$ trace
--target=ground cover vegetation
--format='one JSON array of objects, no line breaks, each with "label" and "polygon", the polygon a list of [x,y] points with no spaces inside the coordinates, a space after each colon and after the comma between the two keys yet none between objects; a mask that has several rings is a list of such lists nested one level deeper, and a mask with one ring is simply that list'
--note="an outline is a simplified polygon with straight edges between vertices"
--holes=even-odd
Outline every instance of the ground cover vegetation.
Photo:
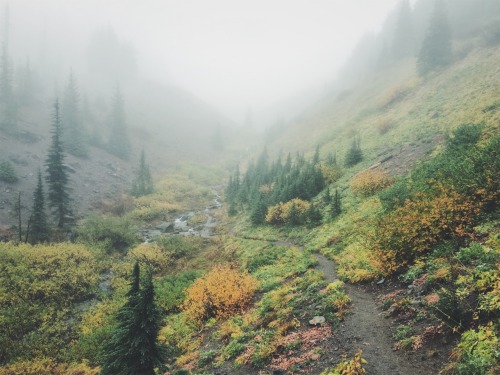
[{"label": "ground cover vegetation", "polygon": [[[149,228],[180,213],[212,204],[212,191],[206,186],[215,186],[222,178],[190,165],[133,197],[123,195],[114,202],[102,201],[97,214],[90,216],[78,226],[73,242],[55,243],[57,236],[40,237],[44,221],[43,185],[40,176],[33,200],[32,235],[27,243],[0,243],[0,374],[44,374],[151,373],[166,369],[173,374],[202,374],[271,371],[290,373],[363,374],[365,362],[360,351],[327,369],[319,367],[329,349],[328,342],[349,310],[350,300],[343,283],[361,283],[385,292],[378,296],[380,308],[398,324],[393,333],[395,350],[412,352],[430,348],[426,355],[438,354],[431,342],[451,342],[454,348],[442,374],[497,374],[500,349],[500,248],[498,211],[500,163],[498,84],[498,23],[492,22],[479,37],[488,47],[476,50],[464,44],[459,55],[447,32],[439,39],[433,38],[434,23],[446,22],[446,8],[436,7],[418,59],[412,59],[404,44],[394,41],[390,71],[380,73],[364,90],[353,88],[328,104],[332,107],[317,118],[307,118],[304,135],[297,126],[268,147],[278,150],[280,141],[295,149],[297,144],[309,146],[310,160],[301,155],[271,162],[266,151],[242,173],[234,167],[226,192],[228,216],[219,215],[223,228],[211,239],[162,236],[151,244],[136,236],[139,228]],[[0,126],[6,135],[17,130],[16,107],[13,103],[7,64],[2,64],[0,104],[3,108]],[[336,261],[339,279],[329,283],[316,268],[314,253],[319,251]],[[114,130],[126,130],[123,98],[117,88],[111,116]],[[58,108],[56,104],[52,147],[47,161],[60,169]],[[76,83],[70,75],[62,110],[78,112]],[[125,160],[131,154],[128,140],[117,143],[110,139],[103,147]],[[56,224],[68,225],[69,212],[49,199],[48,203],[56,208]],[[75,127],[68,152],[86,157]],[[1,162],[0,176],[9,183],[15,183],[11,162]],[[150,350],[127,357],[124,352],[138,341]],[[138,174],[149,181],[145,166],[142,158]],[[326,319],[323,323],[313,323],[317,314]],[[400,21],[409,15],[402,6]],[[435,56],[438,50],[453,56]],[[397,22],[399,30],[410,22]]]}]

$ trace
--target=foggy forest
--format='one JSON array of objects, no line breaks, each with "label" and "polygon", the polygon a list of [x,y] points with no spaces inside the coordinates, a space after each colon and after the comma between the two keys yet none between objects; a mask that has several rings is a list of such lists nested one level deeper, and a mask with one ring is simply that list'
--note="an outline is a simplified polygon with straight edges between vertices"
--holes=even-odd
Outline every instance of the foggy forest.
[{"label": "foggy forest", "polygon": [[0,8],[0,375],[257,375],[292,374],[343,375],[500,375],[500,0],[4,0]]}]

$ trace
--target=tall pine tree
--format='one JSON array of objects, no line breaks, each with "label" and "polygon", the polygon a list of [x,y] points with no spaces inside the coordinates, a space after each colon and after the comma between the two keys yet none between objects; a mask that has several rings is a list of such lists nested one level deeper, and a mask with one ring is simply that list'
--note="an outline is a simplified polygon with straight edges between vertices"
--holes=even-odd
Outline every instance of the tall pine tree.
[{"label": "tall pine tree", "polygon": [[448,21],[444,5],[442,0],[436,0],[435,8],[430,20],[429,28],[421,47],[417,61],[417,70],[420,76],[425,76],[432,71],[448,65],[452,60],[451,27]]},{"label": "tall pine tree", "polygon": [[399,11],[394,34],[392,46],[392,56],[396,61],[403,58],[409,57],[413,57],[415,53],[415,38],[413,22],[413,15],[409,0],[401,0],[399,7]]},{"label": "tall pine tree", "polygon": [[49,204],[53,211],[57,224],[58,228],[64,228],[70,223],[71,219],[69,177],[64,165],[64,150],[62,140],[62,124],[60,114],[58,98],[54,104],[52,128],[52,140],[47,159],[46,158],[47,172],[46,180],[48,184],[48,192]]},{"label": "tall pine tree", "polygon": [[13,71],[9,54],[9,48],[8,44],[9,40],[9,9],[7,5],[3,14],[4,21],[4,39],[2,43],[2,47],[0,59],[0,128],[10,133],[14,133],[17,129],[17,119],[18,121],[17,104],[13,87]]},{"label": "tall pine tree", "polygon": [[40,243],[41,242],[45,242],[49,240],[49,227],[45,210],[45,202],[43,188],[41,171],[39,169],[38,174],[38,183],[33,195],[33,203],[32,212],[29,224],[29,239],[32,244]]},{"label": "tall pine tree", "polygon": [[88,153],[86,137],[84,133],[83,124],[81,117],[78,90],[76,81],[72,72],[71,71],[68,81],[65,92],[62,108],[62,117],[64,120],[64,130],[63,139],[67,152],[80,157],[86,157]]},{"label": "tall pine tree", "polygon": [[123,97],[119,86],[117,86],[113,101],[110,118],[111,133],[108,141],[107,148],[109,152],[124,160],[128,160],[131,152],[131,147],[127,130]]},{"label": "tall pine tree", "polygon": [[157,367],[161,366],[162,360],[162,352],[158,344],[157,339],[160,327],[160,315],[154,301],[154,289],[151,272],[147,273],[141,288],[140,285],[140,268],[137,262],[134,267],[130,291],[127,294],[128,300],[117,313],[117,323],[113,334],[110,340],[106,345],[106,352],[101,370],[101,375],[154,375]]},{"label": "tall pine tree", "polygon": [[133,182],[131,192],[133,196],[137,197],[146,195],[150,194],[154,191],[153,180],[151,175],[149,166],[146,162],[144,150],[142,150],[141,155],[138,172],[136,177]]}]

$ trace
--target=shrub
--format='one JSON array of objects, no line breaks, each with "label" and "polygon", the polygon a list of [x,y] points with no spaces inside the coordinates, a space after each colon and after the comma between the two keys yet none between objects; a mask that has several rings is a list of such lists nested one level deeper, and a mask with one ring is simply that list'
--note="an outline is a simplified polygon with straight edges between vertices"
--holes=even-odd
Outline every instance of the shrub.
[{"label": "shrub", "polygon": [[362,375],[366,374],[366,370],[363,368],[363,364],[368,363],[362,356],[362,350],[358,350],[358,351],[351,360],[347,360],[347,358],[344,354],[342,361],[338,364],[337,364],[335,368],[330,370],[326,370],[320,375]]},{"label": "shrub", "polygon": [[493,325],[479,326],[477,330],[471,330],[464,332],[458,345],[458,350],[457,355],[459,359],[457,367],[457,371],[459,375],[484,375],[496,373],[499,369],[498,364],[500,360],[500,341]]},{"label": "shrub", "polygon": [[454,240],[460,243],[467,239],[472,231],[472,226],[481,211],[481,204],[471,200],[467,197],[447,188],[441,187],[438,196],[431,196],[420,193],[415,196],[413,200],[407,200],[404,205],[384,216],[379,222],[372,240],[372,244],[381,269],[387,274],[398,270],[419,255],[427,252],[440,242],[444,240]]},{"label": "shrub", "polygon": [[327,184],[331,184],[335,182],[341,178],[343,174],[343,172],[340,166],[336,165],[326,165],[322,164],[321,167],[321,171]]},{"label": "shrub", "polygon": [[366,197],[372,195],[381,190],[389,186],[392,182],[392,178],[385,172],[381,170],[375,169],[370,170],[366,170],[359,173],[353,177],[350,183],[350,187],[355,194]]},{"label": "shrub", "polygon": [[492,263],[497,260],[499,256],[496,252],[492,251],[478,243],[472,243],[469,247],[461,248],[459,252],[454,257],[459,261],[465,264],[478,263]]},{"label": "shrub", "polygon": [[402,86],[398,86],[389,89],[383,93],[379,100],[378,108],[381,110],[386,109],[390,107],[399,101],[401,101],[408,93],[409,87]]},{"label": "shrub", "polygon": [[0,163],[0,180],[6,182],[10,183],[14,183],[18,181],[18,178],[14,169],[12,165],[9,161],[4,161]]},{"label": "shrub", "polygon": [[395,123],[391,120],[386,118],[384,118],[377,121],[376,126],[376,128],[380,135],[383,135],[387,133],[387,132],[395,127]]},{"label": "shrub", "polygon": [[21,360],[46,355],[58,359],[68,344],[75,336],[69,321],[71,317],[70,309],[75,302],[86,299],[94,292],[98,278],[96,271],[96,263],[91,253],[79,244],[62,243],[54,245],[39,245],[33,246],[25,244],[16,246],[8,243],[0,245],[0,262],[2,269],[0,276],[0,362],[5,363],[15,358]]},{"label": "shrub", "polygon": [[164,277],[156,281],[155,288],[156,299],[159,307],[166,313],[170,313],[175,311],[181,306],[185,299],[185,290],[200,276],[199,272],[190,270],[181,273],[177,275]]},{"label": "shrub", "polygon": [[90,368],[86,363],[74,364],[59,364],[52,359],[44,358],[30,361],[17,362],[2,368],[0,368],[0,375],[98,375],[101,371],[97,368]]},{"label": "shrub", "polygon": [[204,276],[195,281],[186,291],[186,299],[183,305],[183,309],[187,318],[196,322],[200,322],[210,317],[225,318],[242,311],[251,301],[253,295],[257,288],[257,280],[246,272],[241,272],[233,267],[229,264],[217,265]]},{"label": "shrub", "polygon": [[300,224],[306,222],[311,203],[297,198],[289,201],[285,203],[280,203],[274,206],[269,207],[265,220],[268,223],[277,225],[284,224],[288,224],[295,225]]},{"label": "shrub", "polygon": [[93,214],[89,216],[82,225],[77,230],[79,240],[84,243],[91,245],[96,245],[103,248],[106,252],[110,253],[114,251],[124,252],[126,250],[137,241],[134,228],[129,220],[125,218],[108,217]]},{"label": "shrub", "polygon": [[146,264],[151,267],[154,272],[165,272],[168,268],[172,261],[171,256],[168,252],[164,251],[161,247],[156,244],[145,243],[137,246],[133,249],[130,253],[131,258],[140,263]]}]

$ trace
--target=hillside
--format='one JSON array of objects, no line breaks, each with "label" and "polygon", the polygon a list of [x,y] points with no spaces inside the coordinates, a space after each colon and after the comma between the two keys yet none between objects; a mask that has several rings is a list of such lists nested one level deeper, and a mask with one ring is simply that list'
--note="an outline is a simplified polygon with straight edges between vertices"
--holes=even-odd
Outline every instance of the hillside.
[{"label": "hillside", "polygon": [[[251,129],[237,128],[198,98],[177,87],[149,81],[127,81],[121,102],[119,92],[105,100],[99,88],[80,105],[88,156],[66,154],[65,169],[69,174],[76,219],[62,228],[48,215],[45,237],[17,237],[16,199],[22,190],[22,233],[30,231],[26,219],[37,202],[34,234],[48,208],[33,196],[38,168],[43,169],[50,143],[53,98],[45,93],[18,111],[17,128],[8,127],[9,112],[2,108],[0,162],[8,160],[19,180],[0,182],[0,375],[95,375],[99,374],[232,375],[310,374],[325,375],[492,375],[500,373],[500,214],[500,33],[487,33],[481,22],[494,18],[495,1],[485,0],[492,14],[482,11],[454,36],[450,59],[422,73],[420,57],[402,54],[360,71],[369,61],[354,63],[322,99],[308,98],[314,105],[267,130],[259,140]],[[451,12],[454,26],[461,25],[470,0],[461,0]],[[126,153],[111,142],[127,133],[132,148]],[[415,17],[429,13],[431,1],[419,0],[415,6]],[[62,108],[71,108],[71,78],[62,99]],[[380,36],[361,46],[380,52]],[[380,35],[395,31],[394,13]],[[139,155],[144,149],[148,164],[139,167]],[[132,184],[148,185],[146,190],[130,191]],[[2,162],[0,172],[9,178],[9,168]],[[74,148],[82,139],[69,139]],[[115,132],[117,123],[127,132]],[[423,40],[423,25],[417,26]]]}]

